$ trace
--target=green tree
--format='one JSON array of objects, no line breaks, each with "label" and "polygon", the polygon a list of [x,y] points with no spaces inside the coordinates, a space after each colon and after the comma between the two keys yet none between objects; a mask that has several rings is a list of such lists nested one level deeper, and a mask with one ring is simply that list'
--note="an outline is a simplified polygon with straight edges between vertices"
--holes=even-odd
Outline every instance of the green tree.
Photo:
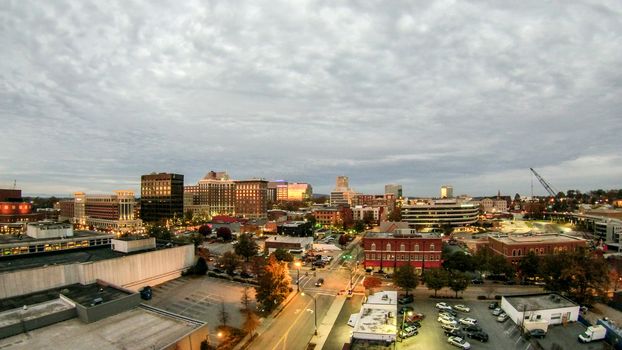
[{"label": "green tree", "polygon": [[160,240],[165,240],[170,241],[172,237],[171,233],[167,228],[162,226],[155,225],[148,228],[148,233],[150,237],[153,237]]},{"label": "green tree", "polygon": [[539,270],[540,266],[540,258],[534,251],[530,251],[518,264],[518,268],[523,279],[528,278],[532,278],[538,275]]},{"label": "green tree", "polygon": [[402,221],[401,211],[399,207],[397,205],[391,212],[388,216],[386,220],[394,222],[398,222]]},{"label": "green tree", "polygon": [[234,247],[235,253],[245,258],[245,261],[248,262],[250,258],[257,255],[259,248],[257,244],[253,239],[251,235],[247,234],[241,234],[238,238],[238,244]]},{"label": "green tree", "polygon": [[232,252],[228,251],[222,255],[219,262],[223,265],[223,267],[229,275],[232,275],[235,270],[241,265],[240,262],[239,256]]},{"label": "green tree", "polygon": [[410,290],[415,289],[419,283],[419,279],[416,273],[414,268],[410,265],[405,265],[398,268],[393,275],[394,284],[405,291],[408,296]]},{"label": "green tree", "polygon": [[366,227],[364,222],[360,220],[356,220],[353,225],[353,229],[357,232],[359,233],[364,231]]},{"label": "green tree", "polygon": [[278,248],[270,255],[275,257],[278,261],[281,261],[292,262],[294,259],[293,255],[287,251],[281,248]]},{"label": "green tree", "polygon": [[448,278],[449,276],[447,271],[443,269],[431,269],[426,271],[424,275],[424,282],[428,288],[434,290],[434,296],[437,297],[437,291],[443,288],[448,285]]},{"label": "green tree", "polygon": [[456,251],[449,255],[443,262],[443,267],[448,270],[452,270],[464,272],[469,271],[474,271],[474,264],[473,257],[465,252],[461,251]]},{"label": "green tree", "polygon": [[504,275],[509,278],[514,278],[515,272],[516,271],[513,265],[504,257],[496,254],[491,257],[489,262],[491,267],[490,272],[497,274]]},{"label": "green tree", "polygon": [[291,277],[290,276],[286,264],[277,260],[274,255],[270,255],[266,264],[259,275],[257,280],[259,284],[255,287],[256,291],[256,300],[262,307],[264,311],[269,312],[271,311],[286,298],[290,290]]},{"label": "green tree", "polygon": [[448,283],[448,287],[455,292],[455,296],[457,299],[458,295],[458,292],[464,291],[468,286],[469,284],[469,279],[467,275],[461,272],[456,272],[458,273],[453,273],[449,278]]},{"label": "green tree", "polygon": [[375,223],[373,212],[367,211],[368,212],[364,212],[363,219],[364,224],[367,226],[369,226]]}]

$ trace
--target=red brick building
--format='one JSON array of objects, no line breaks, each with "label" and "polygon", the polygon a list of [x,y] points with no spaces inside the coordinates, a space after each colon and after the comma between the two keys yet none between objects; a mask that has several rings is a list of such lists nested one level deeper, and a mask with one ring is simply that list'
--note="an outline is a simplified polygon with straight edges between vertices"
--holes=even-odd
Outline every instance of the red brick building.
[{"label": "red brick building", "polygon": [[395,233],[379,232],[369,232],[363,239],[363,246],[365,257],[363,264],[366,269],[371,269],[374,271],[382,270],[386,272],[391,272],[396,268],[409,264],[420,272],[426,269],[441,267],[442,263],[441,255],[442,251],[442,239],[436,235],[430,234],[417,233],[409,229],[407,230],[399,230]]},{"label": "red brick building", "polygon": [[492,236],[488,236],[488,245],[492,250],[496,254],[504,256],[507,260],[513,263],[517,263],[531,251],[535,252],[538,255],[547,255],[557,253],[563,251],[573,251],[580,247],[587,247],[587,241],[581,238],[560,234],[527,234],[525,235],[516,235],[500,236],[496,237]]},{"label": "red brick building", "polygon": [[0,189],[0,223],[8,223],[31,222],[40,220],[45,216],[42,214],[32,212],[32,204],[23,201],[21,194],[21,190],[9,189]]}]

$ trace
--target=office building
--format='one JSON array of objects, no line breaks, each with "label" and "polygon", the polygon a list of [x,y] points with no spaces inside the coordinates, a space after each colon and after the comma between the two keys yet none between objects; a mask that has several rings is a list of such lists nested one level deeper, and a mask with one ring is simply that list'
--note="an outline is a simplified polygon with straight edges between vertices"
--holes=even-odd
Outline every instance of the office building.
[{"label": "office building", "polygon": [[180,174],[164,173],[154,173],[141,176],[141,215],[144,222],[163,222],[171,219],[183,217],[184,176]]},{"label": "office building", "polygon": [[330,202],[331,206],[352,205],[354,199],[356,194],[349,186],[349,178],[346,176],[338,176],[336,179],[336,186],[330,194]]},{"label": "office building", "polygon": [[191,193],[193,202],[192,206],[185,207],[195,214],[214,216],[221,215],[234,215],[236,210],[236,186],[235,181],[230,178],[226,171],[219,172],[210,171],[200,180],[197,185],[189,186],[185,186],[185,194]]},{"label": "office building", "polygon": [[399,229],[394,232],[368,232],[363,239],[363,247],[365,255],[364,265],[367,270],[391,272],[401,266],[410,265],[414,267],[417,271],[421,272],[429,268],[440,268],[442,264],[441,254],[442,252],[442,241],[441,237],[435,234],[423,233],[418,233],[414,230],[410,229]]},{"label": "office building", "polygon": [[587,241],[582,238],[561,234],[526,234],[522,235],[514,234],[515,235],[491,236],[488,237],[488,245],[494,253],[503,256],[510,262],[517,263],[531,251],[538,255],[549,255],[564,251],[573,251],[579,248],[583,248],[587,247]]},{"label": "office building", "polygon": [[252,179],[250,180],[235,180],[235,214],[240,217],[255,219],[258,218],[267,218],[267,188],[268,180]]},{"label": "office building", "polygon": [[82,228],[87,228],[107,231],[124,232],[132,232],[142,228],[142,221],[135,216],[136,210],[136,199],[133,191],[127,190],[120,190],[111,195],[95,194],[87,194],[83,192],[75,192],[73,201],[60,201],[59,206],[61,212],[59,216],[59,220],[67,220],[77,225]]},{"label": "office building", "polygon": [[450,185],[442,185],[440,191],[440,198],[442,199],[449,198],[453,198],[453,187]]},{"label": "office building", "polygon": [[433,201],[416,202],[413,204],[406,204],[401,207],[402,220],[412,225],[434,227],[441,227],[446,225],[455,226],[464,226],[473,224],[477,222],[479,213],[479,205],[468,202],[459,202],[455,200],[435,200]]},{"label": "office building", "polygon": [[385,185],[385,194],[392,194],[396,199],[404,197],[403,196],[402,189],[402,185],[396,184],[389,184]]}]

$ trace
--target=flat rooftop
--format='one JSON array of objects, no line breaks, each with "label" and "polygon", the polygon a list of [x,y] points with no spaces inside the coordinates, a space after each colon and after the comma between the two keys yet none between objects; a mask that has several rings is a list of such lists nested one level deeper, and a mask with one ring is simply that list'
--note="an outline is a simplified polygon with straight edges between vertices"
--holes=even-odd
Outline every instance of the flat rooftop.
[{"label": "flat rooftop", "polygon": [[374,304],[397,305],[398,294],[397,291],[385,291],[383,292],[378,292],[369,296],[365,304]]},{"label": "flat rooftop", "polygon": [[579,242],[587,242],[585,239],[578,237],[560,234],[522,234],[518,235],[498,236],[488,236],[493,239],[509,245],[515,244],[538,243],[556,243]]},{"label": "flat rooftop", "polygon": [[64,295],[82,306],[89,307],[95,298],[102,298],[104,303],[113,300],[126,296],[131,294],[131,293],[115,288],[109,286],[105,286],[94,283],[87,285],[72,285],[71,288],[63,288],[62,290]]},{"label": "flat rooftop", "polygon": [[577,306],[578,308],[578,305],[566,298],[554,293],[547,293],[543,294],[524,295],[510,296],[503,296],[514,308],[520,312],[523,310],[529,311],[553,309]]},{"label": "flat rooftop", "polygon": [[32,305],[28,305],[27,309],[23,310],[22,306],[5,311],[0,312],[0,327],[2,327],[13,324],[19,323],[23,320],[25,321],[42,317],[63,310],[73,309],[74,306],[62,300],[57,298],[58,299],[46,301],[42,303]]},{"label": "flat rooftop", "polygon": [[[60,237],[36,239],[31,237],[24,234],[19,236],[14,234],[2,234],[0,237],[0,245],[4,244],[15,243],[22,243],[43,242],[60,240]],[[65,237],[64,240],[73,240],[81,238],[87,239],[90,238],[113,238],[115,235],[100,232],[90,231],[73,231],[73,236]]]},{"label": "flat rooftop", "polygon": [[381,232],[367,232],[364,238],[411,238],[415,239],[420,238],[440,238],[437,233],[427,232],[418,232],[414,234],[410,233],[402,234],[403,233]]},{"label": "flat rooftop", "polygon": [[265,242],[269,242],[290,243],[300,243],[311,242],[313,241],[313,237],[299,237],[285,236],[277,235],[273,236],[271,235],[266,236],[268,237],[265,241]]},{"label": "flat rooftop", "polygon": [[355,333],[361,333],[373,335],[388,335],[395,336],[397,332],[397,322],[396,317],[397,311],[397,307],[390,307],[394,310],[387,310],[388,305],[375,305],[365,304],[361,310],[358,320],[353,331]]},{"label": "flat rooftop", "polygon": [[52,343],[56,348],[68,350],[91,349],[159,349],[175,341],[191,331],[201,326],[199,324],[159,314],[138,307],[87,325],[76,318],[31,331],[26,334],[22,334],[0,340],[0,348],[4,350],[24,350],[49,348]]},{"label": "flat rooftop", "polygon": [[121,257],[128,254],[112,251],[110,247],[85,248],[78,250],[70,250],[44,253],[11,257],[12,258],[5,258],[0,260],[0,272],[13,271],[23,269],[41,267],[47,265],[58,265],[96,261]]}]

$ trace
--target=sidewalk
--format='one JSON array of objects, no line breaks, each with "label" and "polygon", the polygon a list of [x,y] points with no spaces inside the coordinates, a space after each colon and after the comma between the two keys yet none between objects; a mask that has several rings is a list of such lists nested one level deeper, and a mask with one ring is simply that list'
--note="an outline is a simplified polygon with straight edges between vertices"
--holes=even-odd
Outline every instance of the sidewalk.
[{"label": "sidewalk", "polygon": [[316,345],[315,349],[319,350],[322,349],[333,326],[336,320],[339,315],[344,304],[346,300],[346,295],[338,295],[333,302],[330,307],[326,314],[319,325],[317,331],[318,335],[314,335],[311,339],[310,343]]}]

